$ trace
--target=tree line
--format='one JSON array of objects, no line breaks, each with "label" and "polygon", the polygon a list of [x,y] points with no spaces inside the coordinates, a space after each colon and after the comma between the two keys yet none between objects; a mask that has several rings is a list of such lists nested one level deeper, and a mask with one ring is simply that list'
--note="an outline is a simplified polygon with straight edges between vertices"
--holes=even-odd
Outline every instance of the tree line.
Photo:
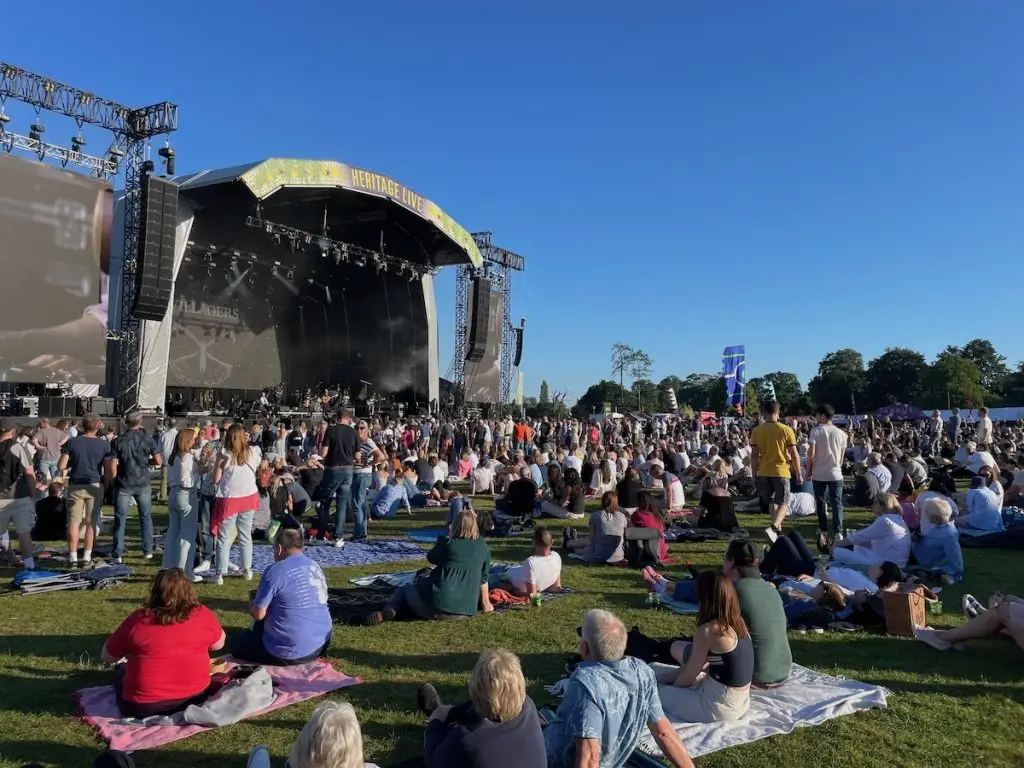
[{"label": "tree line", "polygon": [[[1007,359],[986,339],[974,339],[961,346],[949,345],[929,363],[924,354],[906,347],[887,347],[882,354],[866,363],[861,352],[846,347],[826,354],[818,364],[817,374],[803,387],[794,372],[775,371],[748,380],[745,390],[746,413],[756,412],[761,400],[773,391],[785,414],[808,415],[818,403],[830,403],[839,413],[866,413],[896,402],[916,405],[925,410],[987,406],[1024,406],[1024,360],[1014,369],[1008,368]],[[540,397],[524,399],[527,415],[565,417],[571,412],[580,418],[602,411],[608,403],[616,410],[671,411],[670,391],[675,393],[679,409],[687,416],[700,411],[724,412],[726,381],[721,373],[690,373],[684,378],[670,374],[657,383],[650,379],[653,362],[647,353],[618,342],[612,347],[610,377],[591,385],[571,409],[562,399],[556,403],[550,396],[547,382],[542,382]]]}]

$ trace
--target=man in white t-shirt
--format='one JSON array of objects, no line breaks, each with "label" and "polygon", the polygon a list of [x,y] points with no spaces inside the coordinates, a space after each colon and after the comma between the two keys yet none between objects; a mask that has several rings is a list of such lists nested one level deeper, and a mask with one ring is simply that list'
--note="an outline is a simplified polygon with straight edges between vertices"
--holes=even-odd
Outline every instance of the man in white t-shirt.
[{"label": "man in white t-shirt", "polygon": [[821,551],[827,551],[829,530],[826,502],[832,513],[831,532],[833,541],[841,536],[843,525],[842,495],[844,488],[842,465],[847,447],[847,435],[831,422],[835,411],[829,404],[821,404],[816,411],[817,425],[811,430],[807,455],[807,473],[812,482],[818,523],[818,546]]},{"label": "man in white t-shirt", "polygon": [[985,450],[990,450],[993,442],[993,424],[987,407],[980,407],[978,411],[979,417],[976,433],[976,441],[980,449]]},{"label": "man in white t-shirt", "polygon": [[575,452],[571,452],[566,455],[562,461],[563,471],[566,469],[573,468],[578,472],[582,473],[582,460]]},{"label": "man in white t-shirt", "polygon": [[983,465],[988,465],[993,469],[998,477],[999,469],[997,463],[991,453],[986,450],[978,450],[977,444],[973,442],[968,442],[963,446],[965,453],[962,463],[963,468],[976,475]]},{"label": "man in white t-shirt", "polygon": [[561,568],[561,558],[557,552],[552,551],[553,538],[549,530],[542,526],[535,528],[533,539],[534,554],[522,564],[510,567],[506,572],[506,578],[510,583],[514,594],[524,596],[542,592],[558,592],[562,590],[560,578]]}]

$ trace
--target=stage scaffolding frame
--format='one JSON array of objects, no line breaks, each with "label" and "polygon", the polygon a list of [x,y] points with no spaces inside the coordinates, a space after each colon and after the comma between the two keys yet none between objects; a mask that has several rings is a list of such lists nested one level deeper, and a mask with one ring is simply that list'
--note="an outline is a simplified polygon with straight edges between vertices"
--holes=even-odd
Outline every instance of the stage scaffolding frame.
[{"label": "stage scaffolding frame", "polygon": [[516,330],[512,322],[512,272],[525,270],[525,257],[494,244],[492,231],[482,231],[471,234],[485,263],[480,269],[465,265],[459,266],[456,278],[455,319],[455,345],[453,359],[446,377],[452,382],[457,407],[464,404],[466,360],[468,352],[469,320],[469,291],[472,280],[477,277],[489,278],[492,292],[501,292],[503,300],[502,313],[501,363],[499,389],[499,399],[501,404],[509,403],[514,371],[514,360],[517,341]]},{"label": "stage scaffolding frame", "polygon": [[[154,171],[154,163],[146,157],[150,140],[156,136],[169,134],[178,129],[178,106],[168,101],[158,102],[145,107],[133,108],[39,74],[0,61],[0,147],[9,152],[16,148],[34,153],[41,160],[51,156],[66,166],[70,163],[91,169],[101,178],[112,178],[120,171],[120,159],[124,159],[124,192],[123,263],[120,287],[120,326],[115,332],[108,329],[109,351],[116,350],[117,370],[112,394],[116,398],[119,412],[123,413],[137,405],[140,370],[139,320],[134,316],[136,293],[137,258],[141,226],[142,189],[147,176]],[[114,138],[104,158],[81,154],[80,147],[65,148],[47,143],[40,139],[11,134],[6,138],[3,104],[9,99],[21,102],[33,107],[38,114],[43,111],[69,116],[81,127],[87,124],[111,131]]]}]

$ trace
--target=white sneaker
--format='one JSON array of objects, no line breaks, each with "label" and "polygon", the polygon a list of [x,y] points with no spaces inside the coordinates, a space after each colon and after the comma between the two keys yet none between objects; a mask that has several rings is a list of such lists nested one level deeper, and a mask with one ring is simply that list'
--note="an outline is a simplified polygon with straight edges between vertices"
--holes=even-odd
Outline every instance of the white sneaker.
[{"label": "white sneaker", "polygon": [[212,568],[212,564],[210,560],[204,559],[194,570],[195,573],[203,573],[210,570]]},{"label": "white sneaker", "polygon": [[153,554],[151,553],[147,553],[143,555],[143,559],[146,560],[152,560],[153,558]]},{"label": "white sneaker", "polygon": [[224,584],[224,580],[223,575],[219,574],[218,573],[214,579],[214,583],[219,586],[223,585]]},{"label": "white sneaker", "polygon": [[228,574],[236,574],[240,573],[241,569],[239,566],[229,562],[228,567]]},{"label": "white sneaker", "polygon": [[252,581],[254,575],[252,571],[243,571],[242,573],[242,577],[247,581]]},{"label": "white sneaker", "polygon": [[123,558],[119,557],[115,558],[114,558],[113,562],[118,565],[123,564]]},{"label": "white sneaker", "polygon": [[195,584],[202,583],[204,580],[202,576],[197,574],[195,574],[192,578],[192,582]]},{"label": "white sneaker", "polygon": [[965,594],[962,599],[962,606],[964,613],[973,618],[985,612],[986,608],[971,594]]},{"label": "white sneaker", "polygon": [[345,542],[343,539],[339,538],[334,541],[333,547],[341,549],[345,546]]}]

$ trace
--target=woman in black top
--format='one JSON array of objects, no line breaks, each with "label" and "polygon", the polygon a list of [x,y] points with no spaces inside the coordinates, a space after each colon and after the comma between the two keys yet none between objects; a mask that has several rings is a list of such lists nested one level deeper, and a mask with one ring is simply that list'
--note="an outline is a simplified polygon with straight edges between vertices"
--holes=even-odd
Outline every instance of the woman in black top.
[{"label": "woman in black top", "polygon": [[635,467],[629,465],[622,480],[617,484],[616,489],[618,497],[618,504],[620,509],[624,509],[633,510],[639,507],[639,500],[638,495],[643,489],[643,485],[639,479]]},{"label": "woman in black top", "polygon": [[574,467],[570,467],[564,471],[564,486],[562,500],[562,506],[567,509],[572,517],[582,517],[585,513],[585,489],[579,472]]}]

